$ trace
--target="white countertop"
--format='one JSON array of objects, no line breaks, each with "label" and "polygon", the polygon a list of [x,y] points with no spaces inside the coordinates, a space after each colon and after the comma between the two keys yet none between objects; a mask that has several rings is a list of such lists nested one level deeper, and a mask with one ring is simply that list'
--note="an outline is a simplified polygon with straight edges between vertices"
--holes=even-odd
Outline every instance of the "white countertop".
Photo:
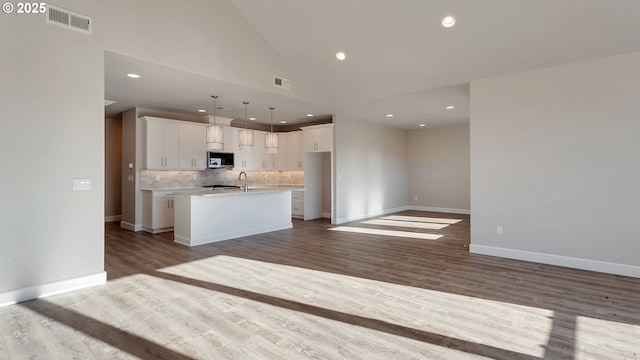
[{"label": "white countertop", "polygon": [[201,189],[194,191],[174,191],[174,195],[179,195],[198,196],[202,197],[223,196],[242,196],[256,194],[277,192],[294,191],[305,190],[300,187],[250,187],[249,191],[245,192],[240,189],[214,189],[216,190],[207,189],[205,190]]},{"label": "white countertop", "polygon": [[[186,193],[184,192],[200,193],[225,192],[237,192],[241,190],[237,189],[222,189],[220,188],[213,190],[213,188],[207,187],[195,187],[191,188],[145,188],[141,189],[142,191],[159,192],[175,192]],[[268,189],[268,191],[276,191],[280,190],[293,191],[300,191],[304,190],[304,186],[292,185],[257,185],[253,186],[249,186],[250,192],[255,192],[261,189]]]}]

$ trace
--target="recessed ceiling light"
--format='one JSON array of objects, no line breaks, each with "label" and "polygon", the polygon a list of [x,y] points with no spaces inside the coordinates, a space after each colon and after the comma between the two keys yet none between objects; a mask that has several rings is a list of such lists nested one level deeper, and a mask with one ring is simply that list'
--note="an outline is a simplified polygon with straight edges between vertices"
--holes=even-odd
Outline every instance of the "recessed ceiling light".
[{"label": "recessed ceiling light", "polygon": [[442,21],[442,26],[448,28],[452,27],[455,23],[455,19],[451,16],[446,16]]},{"label": "recessed ceiling light", "polygon": [[207,111],[203,109],[202,109],[200,109],[196,111],[203,113]]},{"label": "recessed ceiling light", "polygon": [[390,117],[388,118],[395,116],[392,114],[387,114],[386,117]]},{"label": "recessed ceiling light", "polygon": [[311,117],[315,115],[310,113],[305,115],[308,117]]},{"label": "recessed ceiling light", "polygon": [[344,52],[337,52],[336,54],[336,58],[341,61],[345,60],[346,58],[346,56]]},{"label": "recessed ceiling light", "polygon": [[140,75],[133,73],[128,73],[127,76],[131,78],[136,78],[134,79],[140,78]]},{"label": "recessed ceiling light", "polygon": [[425,124],[419,124],[420,127],[424,127],[427,125]]},{"label": "recessed ceiling light", "polygon": [[446,105],[445,109],[450,110],[455,108],[455,106],[451,105],[447,106]]},{"label": "recessed ceiling light", "polygon": [[257,119],[254,117],[250,117],[249,120],[251,120],[255,121]]},{"label": "recessed ceiling light", "polygon": [[279,122],[283,124],[284,124],[288,123],[287,122],[283,120],[281,121]]}]

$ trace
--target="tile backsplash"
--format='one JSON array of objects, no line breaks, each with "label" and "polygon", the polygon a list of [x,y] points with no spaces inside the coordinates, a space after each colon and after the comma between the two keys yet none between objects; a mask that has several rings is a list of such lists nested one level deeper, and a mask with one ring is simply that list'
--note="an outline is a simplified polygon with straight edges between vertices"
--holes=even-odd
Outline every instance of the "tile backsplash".
[{"label": "tile backsplash", "polygon": [[[140,174],[141,189],[164,188],[190,188],[199,187],[205,185],[223,184],[232,185],[241,185],[244,181],[239,181],[238,178],[240,171],[221,169],[210,169],[199,171],[162,171],[142,170]],[[283,185],[304,186],[304,171],[246,171],[248,180],[249,186],[276,185]]]}]

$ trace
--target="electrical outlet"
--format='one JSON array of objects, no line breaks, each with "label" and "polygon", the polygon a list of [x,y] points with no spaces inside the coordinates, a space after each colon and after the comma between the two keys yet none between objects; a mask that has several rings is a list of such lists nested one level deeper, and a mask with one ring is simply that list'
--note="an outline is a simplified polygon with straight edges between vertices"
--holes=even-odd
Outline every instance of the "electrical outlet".
[{"label": "electrical outlet", "polygon": [[156,175],[156,181],[160,181],[160,175]]},{"label": "electrical outlet", "polygon": [[416,196],[418,195],[414,196],[414,201],[418,201],[418,196]]},{"label": "electrical outlet", "polygon": [[501,226],[497,226],[497,227],[496,231],[498,235],[502,235],[503,233],[503,227]]},{"label": "electrical outlet", "polygon": [[72,189],[75,190],[91,190],[92,186],[92,179],[72,179]]},{"label": "electrical outlet", "polygon": [[194,174],[193,176],[193,180],[197,180],[197,174]]}]

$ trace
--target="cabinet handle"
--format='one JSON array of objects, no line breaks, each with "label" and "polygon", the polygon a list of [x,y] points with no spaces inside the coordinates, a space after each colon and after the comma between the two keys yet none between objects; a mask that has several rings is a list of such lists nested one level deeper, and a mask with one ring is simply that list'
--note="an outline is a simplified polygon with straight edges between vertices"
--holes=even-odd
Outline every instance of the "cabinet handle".
[{"label": "cabinet handle", "polygon": [[298,162],[296,163],[298,163],[297,167],[300,168],[302,167],[301,161],[299,159]]}]

